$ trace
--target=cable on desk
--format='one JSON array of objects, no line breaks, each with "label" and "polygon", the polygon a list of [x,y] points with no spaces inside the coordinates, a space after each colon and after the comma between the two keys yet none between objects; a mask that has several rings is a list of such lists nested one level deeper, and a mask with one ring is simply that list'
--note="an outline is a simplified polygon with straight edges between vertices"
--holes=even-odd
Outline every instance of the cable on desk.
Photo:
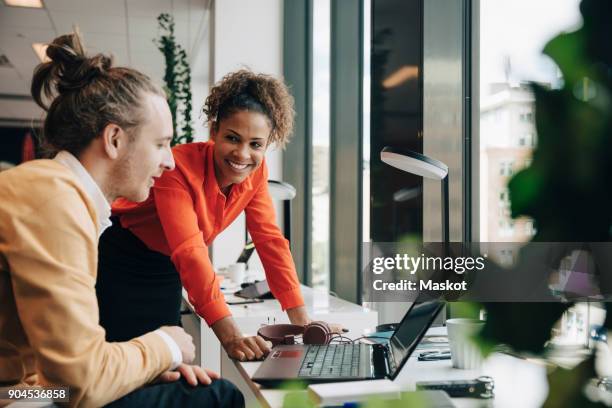
[{"label": "cable on desk", "polygon": [[362,336],[352,340],[353,342],[354,343],[360,340],[365,339],[381,339],[389,341],[390,339],[389,337],[381,336]]},{"label": "cable on desk", "polygon": [[329,344],[349,344],[353,343],[353,340],[345,336],[338,334],[333,336],[330,339]]}]

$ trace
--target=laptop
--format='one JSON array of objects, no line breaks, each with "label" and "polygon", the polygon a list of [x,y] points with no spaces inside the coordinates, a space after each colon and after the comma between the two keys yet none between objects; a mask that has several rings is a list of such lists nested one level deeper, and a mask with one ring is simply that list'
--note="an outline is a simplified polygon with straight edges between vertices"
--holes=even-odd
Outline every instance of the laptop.
[{"label": "laptop", "polygon": [[285,381],[296,380],[304,384],[379,379],[385,378],[394,379],[415,349],[445,304],[436,300],[418,304],[413,303],[405,315],[387,344],[366,344],[362,343],[317,345],[281,345],[274,347],[253,376],[252,380],[264,386],[276,386]]}]

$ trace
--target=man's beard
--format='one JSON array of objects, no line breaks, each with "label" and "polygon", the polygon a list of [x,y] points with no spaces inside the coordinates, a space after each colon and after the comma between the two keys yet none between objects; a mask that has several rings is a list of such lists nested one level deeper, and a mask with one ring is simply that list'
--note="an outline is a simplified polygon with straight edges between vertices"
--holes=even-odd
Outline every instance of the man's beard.
[{"label": "man's beard", "polygon": [[129,149],[122,158],[119,159],[113,167],[110,173],[109,183],[110,191],[112,191],[114,198],[120,197],[124,197],[131,201],[138,199],[140,197],[135,197],[139,192],[137,188],[132,191],[132,184],[134,183],[132,171],[132,162],[135,158],[133,152],[133,148],[129,147]]}]

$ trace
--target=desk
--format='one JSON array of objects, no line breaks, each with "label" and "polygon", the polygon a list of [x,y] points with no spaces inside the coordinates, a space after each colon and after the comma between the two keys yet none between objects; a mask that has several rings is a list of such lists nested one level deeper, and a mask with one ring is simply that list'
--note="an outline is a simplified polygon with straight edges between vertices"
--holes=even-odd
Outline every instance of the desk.
[{"label": "desk", "polygon": [[[370,310],[330,295],[326,292],[318,291],[302,285],[302,292],[307,310],[310,317],[315,320],[321,320],[332,323],[340,323],[356,337],[364,334],[364,328],[374,329],[378,323],[378,315],[376,311]],[[282,311],[279,302],[272,298],[261,303],[242,305],[233,305],[229,307],[237,325],[244,334],[255,335],[262,324],[272,324],[289,323],[286,313]],[[193,313],[183,320],[184,327],[194,338],[198,351],[196,359],[203,366],[219,372],[226,378],[225,368],[221,364],[221,357],[226,355],[213,331],[208,326],[205,321]],[[232,299],[233,295],[225,295],[228,301]]]},{"label": "desk", "polygon": [[[486,360],[481,368],[477,370],[461,370],[452,368],[450,360],[419,362],[415,355],[410,358],[395,381],[405,391],[414,391],[416,381],[473,379],[481,375],[488,375],[494,378],[495,384],[495,398],[491,400],[460,398],[452,399],[455,406],[460,408],[477,407],[540,407],[545,400],[548,390],[546,375],[546,367],[540,363],[519,359],[505,354],[494,354]],[[224,356],[221,361],[227,378],[239,387],[245,396],[247,407],[258,406],[275,408],[282,406],[286,391],[270,389],[260,389],[257,384],[253,383],[250,379],[261,363],[257,362],[236,362]],[[446,328],[432,328],[427,334],[444,334]],[[343,383],[337,383],[340,388]]]}]

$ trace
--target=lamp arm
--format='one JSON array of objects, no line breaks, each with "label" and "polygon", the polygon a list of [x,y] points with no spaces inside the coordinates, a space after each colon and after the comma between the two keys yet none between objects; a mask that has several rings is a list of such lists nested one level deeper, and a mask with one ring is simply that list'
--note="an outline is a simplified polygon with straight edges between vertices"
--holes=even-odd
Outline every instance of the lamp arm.
[{"label": "lamp arm", "polygon": [[442,240],[446,247],[450,241],[449,238],[449,187],[448,174],[441,181],[441,190],[442,194],[441,207],[441,220],[442,236]]}]

